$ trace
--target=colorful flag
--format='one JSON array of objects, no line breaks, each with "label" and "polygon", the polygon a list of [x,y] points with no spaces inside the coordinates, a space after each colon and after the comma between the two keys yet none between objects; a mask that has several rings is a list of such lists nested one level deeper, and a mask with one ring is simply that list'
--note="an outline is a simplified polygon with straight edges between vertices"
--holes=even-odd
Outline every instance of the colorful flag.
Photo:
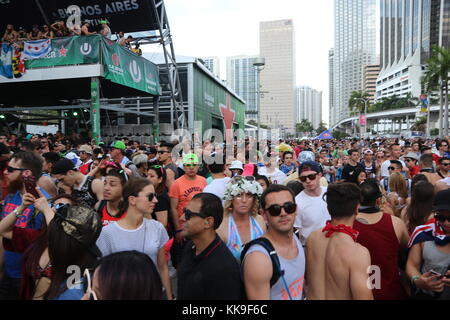
[{"label": "colorful flag", "polygon": [[429,241],[434,241],[437,245],[442,246],[450,243],[450,236],[446,236],[443,229],[438,222],[433,218],[427,222],[427,224],[416,227],[414,231],[411,236],[408,246],[409,248],[418,243]]},{"label": "colorful flag", "polygon": [[52,51],[51,40],[49,39],[43,39],[45,40],[41,40],[24,42],[24,49],[23,56],[25,60],[29,60],[42,58]]},{"label": "colorful flag", "polygon": [[12,60],[13,54],[13,46],[5,43],[3,43],[1,48],[0,61],[0,75],[1,75],[7,78],[13,78]]},{"label": "colorful flag", "polygon": [[23,57],[23,48],[19,47],[16,47],[14,51],[14,55],[12,60],[13,72],[15,78],[20,78],[25,72],[25,65]]}]

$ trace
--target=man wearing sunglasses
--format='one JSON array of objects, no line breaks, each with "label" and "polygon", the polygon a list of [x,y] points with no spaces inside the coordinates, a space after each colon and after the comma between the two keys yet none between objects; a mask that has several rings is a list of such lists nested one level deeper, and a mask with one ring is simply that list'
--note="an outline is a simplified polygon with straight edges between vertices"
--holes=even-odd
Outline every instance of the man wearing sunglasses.
[{"label": "man wearing sunglasses", "polygon": [[295,197],[295,201],[297,205],[297,215],[295,223],[295,227],[300,229],[301,234],[306,240],[310,234],[310,233],[325,226],[326,221],[330,219],[330,216],[327,209],[326,203],[323,199],[323,196],[327,188],[320,185],[320,180],[322,176],[321,170],[319,164],[316,162],[309,161],[301,164],[298,171],[299,173],[299,179],[305,189],[300,194]]},{"label": "man wearing sunglasses", "polygon": [[[10,214],[14,214],[20,216],[15,225],[20,228],[40,229],[42,226],[43,215],[36,212],[34,205],[24,206],[22,201],[25,194],[28,194],[25,187],[24,178],[32,176],[39,178],[42,171],[42,160],[36,153],[30,152],[18,152],[13,155],[5,171],[5,177],[8,182],[8,194],[5,198],[2,211],[0,213],[0,220]],[[22,272],[21,267],[21,263],[22,255],[17,253],[5,250],[4,257],[4,272],[2,280],[0,282],[0,300],[13,300],[17,299],[19,292],[20,280]],[[43,188],[39,189],[48,199],[50,197]]]},{"label": "man wearing sunglasses", "polygon": [[442,179],[444,179],[450,176],[450,158],[446,157],[443,157],[438,160],[437,173]]},{"label": "man wearing sunglasses", "polygon": [[216,232],[223,219],[223,208],[221,199],[210,193],[200,193],[195,195],[184,210],[181,219],[183,226],[181,235],[191,240],[185,247],[182,260],[178,268],[178,300],[240,300],[242,296],[242,283],[240,277],[239,265],[225,244],[219,237]]},{"label": "man wearing sunglasses", "polygon": [[181,256],[181,249],[184,244],[184,238],[181,233],[183,224],[180,218],[183,214],[183,210],[195,195],[202,192],[207,184],[205,178],[198,175],[197,174],[199,167],[199,159],[197,155],[193,153],[188,153],[183,158],[183,165],[185,174],[176,180],[172,185],[169,192],[171,212],[176,234],[174,244],[172,247],[172,258],[175,268]]},{"label": "man wearing sunglasses", "polygon": [[279,269],[283,271],[277,281],[271,285],[271,280],[275,271],[269,254],[265,248],[258,244],[254,244],[248,249],[243,258],[241,265],[246,293],[249,300],[299,300],[303,299],[303,290],[305,286],[305,254],[300,240],[294,235],[293,228],[296,215],[296,205],[294,201],[294,196],[291,190],[285,186],[281,185],[272,185],[261,195],[261,203],[260,212],[268,226],[268,230],[262,237],[269,240],[275,250],[279,260]]},{"label": "man wearing sunglasses", "polygon": [[420,172],[420,168],[417,163],[419,160],[419,156],[417,156],[415,152],[409,152],[404,156],[404,160],[409,171],[409,177],[412,178]]},{"label": "man wearing sunglasses", "polygon": [[172,156],[172,152],[174,145],[170,143],[161,143],[158,149],[157,154],[157,158],[159,163],[163,165],[166,172],[167,179],[166,180],[166,185],[169,190],[174,181],[179,178],[178,172],[178,168],[173,161]]}]

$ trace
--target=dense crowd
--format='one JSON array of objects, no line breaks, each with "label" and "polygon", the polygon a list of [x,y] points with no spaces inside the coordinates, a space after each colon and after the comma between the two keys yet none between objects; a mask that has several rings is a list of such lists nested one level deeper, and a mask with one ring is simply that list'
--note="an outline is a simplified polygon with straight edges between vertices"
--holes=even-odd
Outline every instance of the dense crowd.
[{"label": "dense crowd", "polygon": [[0,222],[2,273],[0,284],[0,299],[30,299],[61,300],[101,299],[258,300],[374,299],[379,300],[422,299],[450,299],[450,157],[447,139],[371,139],[270,141],[264,146],[250,139],[236,141],[232,146],[207,140],[199,144],[174,141],[149,145],[118,137],[110,143],[99,143],[76,134],[65,136],[60,131],[54,135],[29,134],[19,137],[14,134],[0,134],[0,169],[1,199]]},{"label": "dense crowd", "polygon": [[[67,37],[74,36],[86,36],[96,34],[100,34],[108,39],[113,40],[113,33],[109,25],[109,21],[105,19],[100,21],[100,27],[98,31],[94,31],[92,23],[89,21],[85,21],[80,24],[75,23],[69,26],[63,20],[59,20],[50,25],[46,24],[41,27],[36,24],[32,26],[30,31],[23,27],[19,27],[16,31],[13,24],[8,24],[1,40],[2,43],[13,44],[17,47],[21,47],[24,41],[29,41]],[[115,34],[115,39],[118,44],[128,49],[134,53],[142,56],[142,51],[138,42],[133,48],[132,43],[134,40],[130,34],[126,39],[123,31],[120,31]]]}]

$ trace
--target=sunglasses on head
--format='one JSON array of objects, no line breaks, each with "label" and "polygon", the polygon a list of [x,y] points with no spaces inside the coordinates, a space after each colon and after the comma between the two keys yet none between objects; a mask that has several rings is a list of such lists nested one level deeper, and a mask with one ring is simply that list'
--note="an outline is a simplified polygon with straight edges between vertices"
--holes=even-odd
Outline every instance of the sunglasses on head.
[{"label": "sunglasses on head", "polygon": [[295,203],[291,202],[286,202],[281,206],[277,204],[272,205],[265,209],[271,216],[278,216],[282,213],[281,212],[282,207],[286,213],[289,214],[294,214],[292,213],[296,212],[297,206]]},{"label": "sunglasses on head", "polygon": [[190,220],[192,216],[197,216],[201,218],[205,218],[208,217],[200,213],[194,212],[186,208],[184,208],[183,211],[185,218],[185,220]]},{"label": "sunglasses on head", "polygon": [[160,173],[164,173],[164,169],[163,166],[159,165],[152,165],[148,168],[151,169],[158,169],[162,172]]},{"label": "sunglasses on head", "polygon": [[306,182],[307,179],[311,180],[311,181],[316,179],[317,175],[317,173],[313,174],[312,174],[305,176],[300,176],[299,178],[301,182]]},{"label": "sunglasses on head", "polygon": [[442,223],[446,221],[449,222],[450,222],[450,216],[447,216],[439,214],[435,214],[434,217],[436,220],[437,221]]},{"label": "sunglasses on head", "polygon": [[253,176],[245,176],[237,175],[232,178],[232,183],[234,184],[239,182],[240,181],[244,180],[251,181],[249,182],[255,181],[255,177]]},{"label": "sunglasses on head", "polygon": [[28,169],[20,168],[16,168],[9,166],[7,168],[8,173],[11,173],[15,171],[24,171]]}]

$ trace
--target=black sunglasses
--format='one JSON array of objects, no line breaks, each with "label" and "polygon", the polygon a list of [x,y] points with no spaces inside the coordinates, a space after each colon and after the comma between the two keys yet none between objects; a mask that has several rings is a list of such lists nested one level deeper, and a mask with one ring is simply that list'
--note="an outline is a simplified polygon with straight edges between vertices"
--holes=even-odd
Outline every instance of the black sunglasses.
[{"label": "black sunglasses", "polygon": [[148,197],[147,195],[149,201],[152,202],[155,197],[156,199],[157,195],[156,193],[150,193],[149,195],[148,193]]},{"label": "black sunglasses", "polygon": [[450,222],[450,216],[441,215],[439,214],[435,214],[434,218],[439,222],[443,223],[443,222],[447,221]]},{"label": "black sunglasses", "polygon": [[163,150],[157,152],[158,154],[171,153],[168,151],[161,151]]},{"label": "black sunglasses", "polygon": [[254,176],[243,176],[237,175],[232,178],[232,184],[235,184],[242,180],[246,180],[251,182],[256,180]]},{"label": "black sunglasses", "polygon": [[185,218],[185,220],[190,220],[192,216],[197,216],[204,219],[204,218],[208,217],[206,216],[196,212],[194,212],[186,208],[184,208],[183,211]]},{"label": "black sunglasses", "polygon": [[264,210],[268,211],[271,216],[279,216],[281,213],[281,209],[284,208],[284,209],[287,214],[291,214],[295,212],[296,212],[297,206],[295,203],[291,202],[286,202],[281,206],[277,204],[275,204],[270,206],[266,209]]},{"label": "black sunglasses", "polygon": [[396,170],[396,168],[394,167],[388,167],[388,170]]},{"label": "black sunglasses", "polygon": [[450,163],[443,163],[440,165],[445,166],[449,166],[450,164]]},{"label": "black sunglasses", "polygon": [[9,166],[7,168],[8,173],[11,173],[15,171],[24,171],[28,169],[20,168],[16,168]]},{"label": "black sunglasses", "polygon": [[307,178],[312,181],[313,180],[315,180],[317,175],[317,173],[313,174],[312,174],[305,176],[300,176],[299,178],[301,182],[306,182]]}]

